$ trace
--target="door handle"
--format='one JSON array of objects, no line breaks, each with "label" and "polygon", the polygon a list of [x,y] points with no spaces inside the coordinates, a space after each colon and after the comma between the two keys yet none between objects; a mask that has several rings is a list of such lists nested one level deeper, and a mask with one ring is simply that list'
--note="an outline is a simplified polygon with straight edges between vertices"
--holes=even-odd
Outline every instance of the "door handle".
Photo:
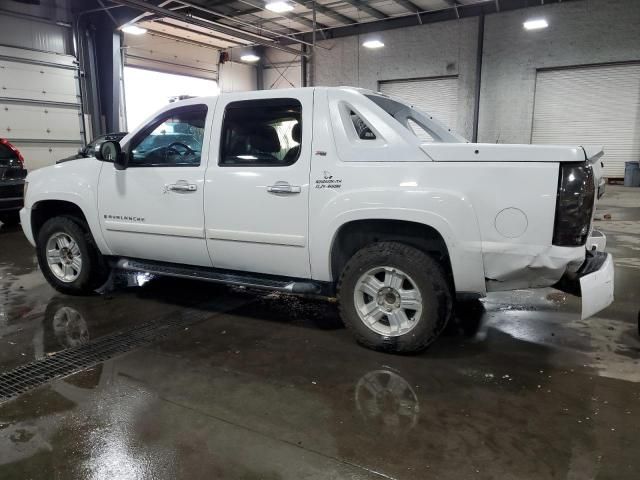
[{"label": "door handle", "polygon": [[293,186],[286,182],[276,182],[276,184],[267,187],[267,191],[270,193],[279,194],[297,194],[301,193],[301,186]]},{"label": "door handle", "polygon": [[179,181],[174,184],[169,184],[165,185],[165,193],[169,191],[179,192],[182,193],[193,192],[197,191],[197,184],[190,184],[185,181]]}]

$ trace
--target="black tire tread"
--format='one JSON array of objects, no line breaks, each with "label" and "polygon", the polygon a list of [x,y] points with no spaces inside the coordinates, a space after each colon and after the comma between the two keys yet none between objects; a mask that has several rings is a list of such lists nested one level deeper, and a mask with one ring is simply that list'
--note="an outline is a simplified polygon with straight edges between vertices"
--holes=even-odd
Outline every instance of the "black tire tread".
[{"label": "black tire tread", "polygon": [[[445,328],[452,314],[453,306],[453,297],[450,285],[443,267],[438,260],[416,248],[403,243],[390,241],[383,241],[374,243],[362,248],[350,258],[340,275],[337,286],[337,295],[339,312],[346,326],[354,336],[357,342],[368,348],[376,350],[397,353],[417,353],[425,349],[436,340]],[[405,259],[427,275],[432,281],[432,285],[439,304],[439,317],[437,326],[428,335],[420,336],[412,336],[409,342],[401,344],[393,340],[401,337],[385,337],[378,335],[379,339],[372,339],[371,335],[364,335],[359,329],[354,326],[354,322],[361,322],[356,313],[348,311],[347,304],[343,299],[345,288],[344,282],[354,271],[369,263],[372,257],[382,257],[393,258],[398,256]]]},{"label": "black tire tread", "polygon": [[[41,271],[49,283],[59,292],[70,295],[86,295],[91,294],[107,280],[109,269],[104,258],[100,252],[86,223],[81,219],[68,215],[52,217],[45,222],[38,233],[37,246],[37,255]],[[46,261],[46,254],[42,252],[46,245],[46,235],[52,224],[59,228],[68,229],[79,240],[84,242],[88,254],[87,263],[83,258],[83,268],[88,268],[89,272],[85,279],[79,283],[65,284],[59,281],[50,270]]]}]

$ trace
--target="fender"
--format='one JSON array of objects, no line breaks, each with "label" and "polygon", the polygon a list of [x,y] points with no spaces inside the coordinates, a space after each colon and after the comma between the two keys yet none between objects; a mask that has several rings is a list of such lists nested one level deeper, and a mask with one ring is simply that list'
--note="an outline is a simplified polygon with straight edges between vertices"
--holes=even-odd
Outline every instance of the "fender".
[{"label": "fender", "polygon": [[[426,225],[439,232],[447,247],[456,284],[456,291],[482,293],[486,292],[479,225],[472,204],[461,193],[442,190],[401,190],[393,189],[348,191],[335,197],[315,216],[311,225],[323,226],[312,231],[310,237],[311,263],[313,278],[326,281],[332,281],[331,262],[331,250],[338,232],[343,225],[356,220],[403,220]],[[421,209],[407,208],[402,205],[422,205]],[[345,205],[349,205],[348,210],[344,209]],[[453,224],[450,219],[456,219]]]},{"label": "fender", "polygon": [[39,202],[54,200],[65,201],[73,204],[79,207],[84,215],[97,246],[103,255],[110,255],[111,252],[103,237],[98,217],[97,200],[98,179],[103,163],[92,158],[71,161],[39,169],[28,174],[27,181],[29,185],[24,207],[30,211]]}]

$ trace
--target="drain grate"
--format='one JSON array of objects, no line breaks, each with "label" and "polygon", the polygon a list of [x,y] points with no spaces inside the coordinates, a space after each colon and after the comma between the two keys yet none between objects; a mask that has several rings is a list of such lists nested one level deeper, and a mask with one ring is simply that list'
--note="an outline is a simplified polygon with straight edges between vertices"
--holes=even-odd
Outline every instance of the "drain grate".
[{"label": "drain grate", "polygon": [[147,345],[168,335],[179,328],[189,326],[207,317],[200,311],[192,314],[183,314],[177,318],[160,321],[151,321],[136,326],[126,331],[110,334],[84,344],[57,352],[47,357],[18,367],[12,370],[0,374],[0,403],[18,396],[28,391],[53,380],[73,374],[91,367],[120,354],[125,353],[135,348]]}]

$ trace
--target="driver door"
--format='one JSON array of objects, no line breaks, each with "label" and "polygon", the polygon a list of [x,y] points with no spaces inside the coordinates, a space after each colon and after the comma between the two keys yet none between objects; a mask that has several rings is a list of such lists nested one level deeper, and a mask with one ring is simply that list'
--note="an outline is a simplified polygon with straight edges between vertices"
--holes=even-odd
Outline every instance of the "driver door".
[{"label": "driver door", "polygon": [[98,198],[100,221],[104,237],[114,255],[192,265],[211,266],[204,233],[204,213],[203,209],[204,177],[208,159],[211,124],[216,100],[194,99],[193,103],[168,109],[160,113],[137,132],[123,146],[123,150],[128,156],[128,168],[119,171],[109,164],[104,164],[100,174]]}]

